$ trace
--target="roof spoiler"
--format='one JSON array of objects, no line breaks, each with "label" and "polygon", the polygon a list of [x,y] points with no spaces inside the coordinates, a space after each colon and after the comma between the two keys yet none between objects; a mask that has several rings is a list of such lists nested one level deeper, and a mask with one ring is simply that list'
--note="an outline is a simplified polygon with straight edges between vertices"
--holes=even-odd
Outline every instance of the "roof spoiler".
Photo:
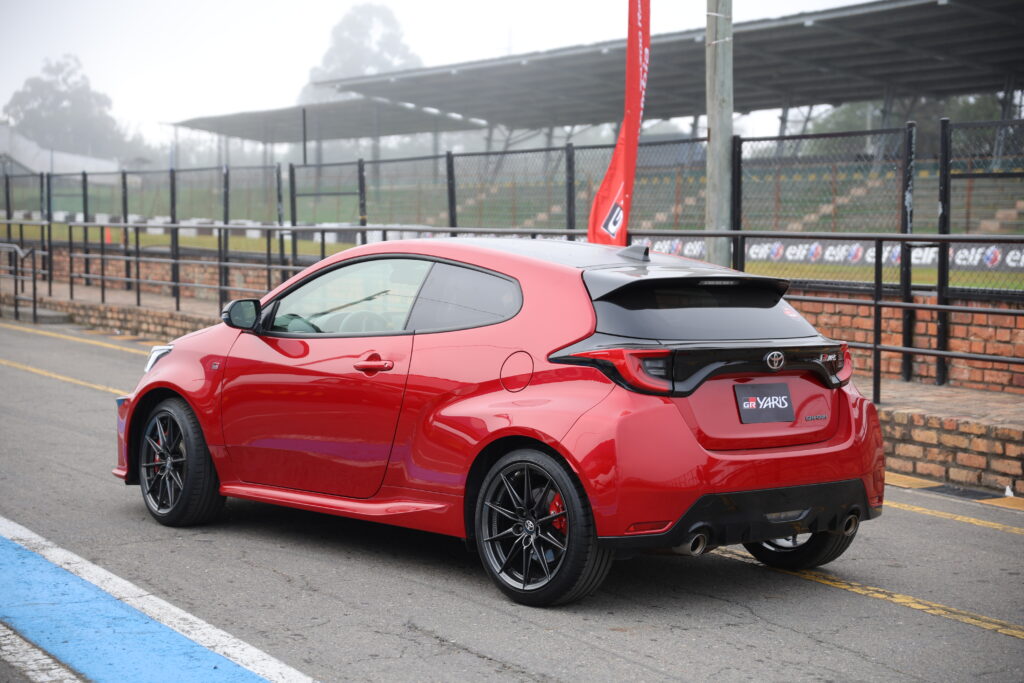
[{"label": "roof spoiler", "polygon": [[645,266],[639,276],[635,266],[625,266],[618,268],[589,269],[583,272],[584,281],[592,299],[597,300],[621,288],[660,281],[675,280],[686,286],[702,287],[706,286],[751,285],[775,290],[781,298],[789,288],[790,282],[786,279],[755,275],[738,272],[687,272],[672,268],[660,268],[656,266]]}]

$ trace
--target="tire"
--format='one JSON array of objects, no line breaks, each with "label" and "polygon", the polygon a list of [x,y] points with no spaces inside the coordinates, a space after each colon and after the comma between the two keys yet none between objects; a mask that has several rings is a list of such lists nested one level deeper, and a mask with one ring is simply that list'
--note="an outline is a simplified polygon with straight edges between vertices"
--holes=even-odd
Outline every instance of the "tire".
[{"label": "tire", "polygon": [[152,516],[163,525],[177,527],[203,524],[215,518],[223,508],[225,498],[219,494],[219,481],[197,418],[186,402],[179,398],[168,398],[157,405],[149,415],[140,441],[139,456],[139,481],[145,505]]},{"label": "tire", "polygon": [[512,601],[529,606],[546,606],[574,602],[594,592],[604,580],[611,566],[614,554],[598,544],[591,511],[579,483],[563,465],[547,454],[534,450],[522,449],[508,453],[496,462],[485,478],[477,502],[475,516],[476,546],[485,569],[492,580]]},{"label": "tire", "polygon": [[837,531],[825,531],[809,534],[765,541],[758,543],[744,543],[744,547],[751,555],[764,564],[770,567],[794,571],[821,566],[833,561],[843,554],[855,538],[858,525],[854,523],[852,529]]}]

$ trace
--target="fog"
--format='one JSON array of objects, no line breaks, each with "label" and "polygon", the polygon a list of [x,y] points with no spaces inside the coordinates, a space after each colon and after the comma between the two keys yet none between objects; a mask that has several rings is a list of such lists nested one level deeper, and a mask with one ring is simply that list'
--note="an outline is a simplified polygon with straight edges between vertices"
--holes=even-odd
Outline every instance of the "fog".
[{"label": "fog", "polygon": [[[111,97],[111,113],[129,134],[138,133],[151,143],[166,143],[171,136],[170,122],[201,116],[295,105],[299,92],[328,48],[331,30],[355,3],[301,0],[284,3],[266,3],[237,0],[157,2],[142,0],[0,0],[0,107],[29,79],[40,74],[45,60],[55,60],[68,53],[77,56],[92,88]],[[513,2],[390,0],[378,3],[390,6],[403,32],[406,44],[426,67],[623,38],[626,30],[626,0],[520,0]],[[652,0],[652,33],[657,34],[704,26],[704,0]],[[769,3],[752,0],[734,0],[735,22],[850,4],[832,0],[782,0]],[[740,124],[749,132],[774,132],[775,115],[766,112]]]}]

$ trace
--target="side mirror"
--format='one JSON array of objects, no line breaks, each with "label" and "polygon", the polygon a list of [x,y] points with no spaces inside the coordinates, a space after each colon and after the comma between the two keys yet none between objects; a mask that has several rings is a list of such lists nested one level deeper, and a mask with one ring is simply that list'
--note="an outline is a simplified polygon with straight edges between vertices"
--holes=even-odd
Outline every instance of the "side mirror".
[{"label": "side mirror", "polygon": [[260,319],[261,307],[260,301],[256,299],[240,299],[229,302],[224,308],[221,314],[222,321],[231,327],[252,332]]}]

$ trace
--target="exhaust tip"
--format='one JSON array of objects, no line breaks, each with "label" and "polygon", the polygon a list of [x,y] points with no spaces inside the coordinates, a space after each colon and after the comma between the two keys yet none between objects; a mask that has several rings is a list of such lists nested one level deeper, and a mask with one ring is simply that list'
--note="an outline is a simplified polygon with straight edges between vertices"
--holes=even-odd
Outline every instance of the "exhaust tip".
[{"label": "exhaust tip", "polygon": [[698,531],[689,536],[688,539],[681,544],[672,548],[672,551],[678,554],[693,556],[698,556],[705,553],[708,550],[709,536],[706,531]]},{"label": "exhaust tip", "polygon": [[848,537],[855,535],[859,527],[859,516],[856,514],[849,514],[844,520],[841,529],[841,534]]}]

